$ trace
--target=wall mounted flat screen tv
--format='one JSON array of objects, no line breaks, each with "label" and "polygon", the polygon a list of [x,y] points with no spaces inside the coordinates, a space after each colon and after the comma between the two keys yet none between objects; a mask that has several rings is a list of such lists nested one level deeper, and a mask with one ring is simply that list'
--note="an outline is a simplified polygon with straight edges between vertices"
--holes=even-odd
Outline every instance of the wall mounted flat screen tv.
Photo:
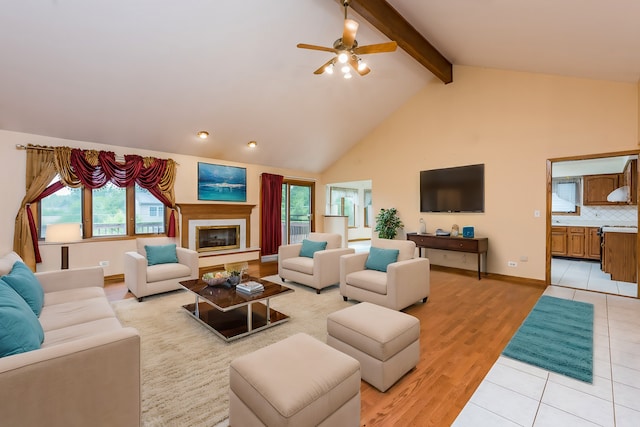
[{"label": "wall mounted flat screen tv", "polygon": [[484,164],[420,171],[420,212],[484,212]]}]

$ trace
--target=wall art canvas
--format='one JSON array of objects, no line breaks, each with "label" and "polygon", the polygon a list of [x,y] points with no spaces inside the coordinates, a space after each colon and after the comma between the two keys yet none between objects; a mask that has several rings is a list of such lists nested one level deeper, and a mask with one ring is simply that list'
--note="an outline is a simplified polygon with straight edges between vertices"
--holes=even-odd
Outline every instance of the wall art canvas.
[{"label": "wall art canvas", "polygon": [[246,202],[246,168],[203,163],[198,162],[198,199],[206,201],[217,201]]}]

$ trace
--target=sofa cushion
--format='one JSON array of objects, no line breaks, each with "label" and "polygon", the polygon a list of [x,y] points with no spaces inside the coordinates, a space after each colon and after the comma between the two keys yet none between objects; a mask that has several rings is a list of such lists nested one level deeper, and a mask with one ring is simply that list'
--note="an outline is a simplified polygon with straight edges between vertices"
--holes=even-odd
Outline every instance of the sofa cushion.
[{"label": "sofa cushion", "polygon": [[21,261],[15,262],[11,271],[8,275],[2,276],[2,279],[18,293],[27,303],[31,308],[36,316],[40,315],[43,306],[44,298],[44,292],[40,283],[29,267],[28,267]]},{"label": "sofa cushion", "polygon": [[398,257],[399,251],[398,249],[385,249],[371,246],[369,254],[365,263],[365,269],[375,270],[383,272],[387,272],[387,266],[392,263],[396,262]]},{"label": "sofa cushion", "polygon": [[160,264],[174,263],[178,263],[176,248],[176,244],[170,244],[166,245],[151,246],[147,245],[146,244],[145,249],[147,256],[148,265],[150,266]]},{"label": "sofa cushion", "polygon": [[304,257],[296,257],[292,258],[289,258],[282,261],[281,264],[284,269],[290,270],[298,272],[305,274],[312,275],[314,263],[312,258]]},{"label": "sofa cushion", "polygon": [[182,278],[191,276],[191,269],[185,265],[177,263],[169,263],[167,264],[159,264],[147,267],[147,282],[151,283],[165,280]]},{"label": "sofa cushion", "polygon": [[44,341],[42,344],[42,348],[74,341],[80,339],[94,336],[104,332],[118,330],[122,328],[121,324],[116,317],[111,317],[82,323],[48,331],[46,332]]},{"label": "sofa cushion", "polygon": [[345,278],[347,285],[373,292],[383,295],[387,295],[387,277],[386,273],[375,270],[362,270],[347,274]]},{"label": "sofa cushion", "polygon": [[12,251],[6,254],[0,258],[0,276],[2,276],[10,273],[12,269],[15,262],[18,261],[22,262],[23,261],[20,256],[16,253]]},{"label": "sofa cushion", "polygon": [[103,288],[95,286],[93,287],[85,287],[45,293],[44,298],[44,306],[66,303],[66,302],[77,301],[100,297],[106,297],[106,295]]},{"label": "sofa cushion", "polygon": [[304,239],[301,248],[300,253],[300,257],[304,257],[313,258],[315,252],[325,250],[327,246],[327,241],[315,241]]},{"label": "sofa cushion", "polygon": [[44,339],[44,332],[36,316],[30,307],[21,296],[8,285],[4,280],[0,279],[0,357],[31,351],[39,348]]},{"label": "sofa cushion", "polygon": [[115,317],[115,314],[107,299],[103,297],[98,297],[77,301],[71,301],[64,303],[44,306],[39,320],[45,332],[104,318]]}]

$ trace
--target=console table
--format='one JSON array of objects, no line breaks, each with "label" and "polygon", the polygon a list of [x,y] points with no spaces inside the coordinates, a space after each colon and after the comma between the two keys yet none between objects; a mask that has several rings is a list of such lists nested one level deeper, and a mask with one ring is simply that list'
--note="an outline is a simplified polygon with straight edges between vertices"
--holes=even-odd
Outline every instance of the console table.
[{"label": "console table", "polygon": [[456,251],[460,252],[473,253],[477,254],[477,259],[478,279],[481,280],[481,255],[484,254],[485,272],[486,272],[488,244],[488,238],[484,237],[466,238],[462,237],[442,236],[437,236],[433,234],[429,234],[407,233],[407,239],[415,242],[419,250],[419,256],[422,256],[422,248]]}]

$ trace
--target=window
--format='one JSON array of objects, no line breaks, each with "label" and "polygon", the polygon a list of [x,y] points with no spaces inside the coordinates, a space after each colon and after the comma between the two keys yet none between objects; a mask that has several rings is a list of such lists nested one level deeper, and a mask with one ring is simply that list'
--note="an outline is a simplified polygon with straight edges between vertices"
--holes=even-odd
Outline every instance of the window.
[{"label": "window", "polygon": [[127,209],[126,196],[126,189],[118,187],[108,182],[106,185],[100,188],[92,190],[92,234],[94,237],[101,236],[123,236],[127,235],[126,224],[126,213]]},{"label": "window", "polygon": [[[65,187],[53,194],[41,200],[39,205],[40,215],[40,230],[39,237],[44,240],[46,233],[46,229],[49,224],[62,223],[82,223],[83,191],[79,188],[73,188]],[[57,182],[59,178],[55,178],[53,182]]]},{"label": "window", "polygon": [[581,181],[579,177],[570,178],[552,179],[552,214],[580,215],[580,185]]},{"label": "window", "polygon": [[332,214],[348,216],[348,227],[356,227],[356,223],[355,214],[358,203],[358,190],[352,188],[330,187],[330,202]]},{"label": "window", "polygon": [[[144,234],[160,234],[165,233],[166,216],[166,207],[147,190],[135,185],[135,187],[121,188],[109,183],[98,189],[83,189],[66,187],[43,199],[39,202],[40,222],[40,230],[39,237],[44,239],[47,225],[55,223],[82,223],[84,238],[97,237],[120,237]],[[59,181],[57,176],[53,182]]]},{"label": "window", "polygon": [[147,190],[135,184],[135,234],[164,233],[164,217],[165,209],[164,205]]},{"label": "window", "polygon": [[364,227],[372,227],[373,222],[372,199],[372,190],[368,189],[364,189]]}]

